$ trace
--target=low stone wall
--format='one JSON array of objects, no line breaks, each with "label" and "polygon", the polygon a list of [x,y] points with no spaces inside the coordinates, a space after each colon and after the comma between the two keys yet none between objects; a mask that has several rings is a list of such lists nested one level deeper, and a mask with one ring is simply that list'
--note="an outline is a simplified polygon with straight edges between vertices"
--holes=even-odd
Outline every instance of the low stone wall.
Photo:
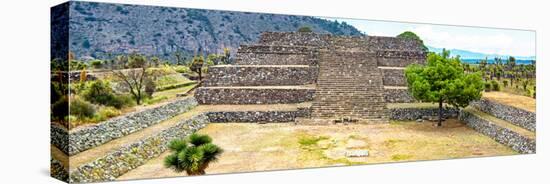
[{"label": "low stone wall", "polygon": [[404,74],[404,70],[402,69],[382,69],[383,77],[383,84],[387,86],[405,86],[407,85],[406,80]]},{"label": "low stone wall", "polygon": [[312,101],[315,92],[315,88],[236,88],[230,87],[226,88],[220,87],[201,87],[196,89],[195,97],[199,104],[266,104],[289,103],[299,103],[307,101]]},{"label": "low stone wall", "polygon": [[50,142],[63,152],[66,153],[70,152],[69,151],[69,134],[67,130],[63,127],[60,126],[62,125],[56,125],[58,124],[51,123],[50,128]]},{"label": "low stone wall", "polygon": [[225,65],[221,66],[215,66],[208,69],[209,78],[202,84],[205,86],[277,86],[282,86],[314,84],[317,78],[318,72],[318,67],[308,66],[272,66],[254,67],[234,65]]},{"label": "low stone wall", "polygon": [[398,67],[405,67],[411,64],[423,64],[425,59],[426,58],[409,58],[404,56],[402,57],[379,57],[377,61],[378,66]]},{"label": "low stone wall", "polygon": [[416,101],[411,95],[408,91],[407,89],[403,89],[399,88],[396,89],[392,88],[385,88],[384,91],[385,95],[384,97],[387,103],[411,103]]},{"label": "low stone wall", "polygon": [[[173,117],[189,110],[197,105],[197,101],[193,98],[184,98],[186,99],[181,99],[156,107],[107,120],[98,124],[80,129],[73,132],[70,132],[68,154],[73,155],[91,148],[105,143],[111,140],[122,137]],[[65,146],[61,145],[60,149],[66,152]],[[58,139],[63,137],[54,137],[52,139]]]},{"label": "low stone wall", "polygon": [[462,110],[459,115],[459,120],[465,122],[468,126],[481,133],[485,135],[490,137],[500,143],[508,146],[517,151],[521,153],[536,153],[536,140],[529,138],[511,130],[507,128],[499,126],[470,112]]},{"label": "low stone wall", "polygon": [[61,162],[55,159],[51,158],[50,163],[50,176],[64,182],[68,182],[69,178],[69,175],[67,171],[64,167]]},{"label": "low stone wall", "polygon": [[512,123],[518,126],[522,127],[531,131],[536,131],[536,113],[527,111],[525,110],[510,106],[499,103],[486,99],[482,99],[471,103],[472,106],[484,112],[492,115],[498,118]]},{"label": "low stone wall", "polygon": [[301,117],[310,117],[310,112],[309,108],[303,108],[295,111],[227,111],[209,112],[206,114],[208,117],[210,122],[214,123],[237,122],[249,122],[253,123],[260,122],[294,122],[296,118]]},{"label": "low stone wall", "polygon": [[[438,108],[391,108],[389,109],[390,119],[395,120],[399,120],[404,121],[411,120],[424,119],[424,117],[429,117],[438,116],[439,110]],[[457,108],[444,108],[443,113],[443,117],[448,118],[454,118],[458,117],[459,111]]]},{"label": "low stone wall", "polygon": [[70,182],[96,182],[111,181],[131,170],[136,168],[144,164],[149,160],[158,156],[167,150],[167,147],[170,141],[177,138],[183,138],[204,127],[208,122],[208,117],[202,113],[181,122],[174,126],[140,141],[127,145],[120,149],[97,159],[94,161],[80,166],[70,172]]}]

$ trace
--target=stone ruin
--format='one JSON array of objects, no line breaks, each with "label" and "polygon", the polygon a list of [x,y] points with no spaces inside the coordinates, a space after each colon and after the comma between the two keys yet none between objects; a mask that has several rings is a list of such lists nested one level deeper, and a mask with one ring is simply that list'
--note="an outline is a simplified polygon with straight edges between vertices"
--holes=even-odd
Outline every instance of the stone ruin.
[{"label": "stone ruin", "polygon": [[200,104],[282,104],[311,103],[307,117],[299,119],[305,122],[316,122],[328,120],[332,122],[344,119],[346,121],[388,122],[388,114],[387,103],[406,103],[415,101],[408,93],[404,76],[404,67],[413,63],[423,64],[427,55],[417,41],[392,37],[362,36],[337,36],[325,34],[290,32],[264,32],[257,43],[249,45],[241,45],[237,52],[234,65],[221,65],[210,67],[208,71],[208,77],[194,95]]}]

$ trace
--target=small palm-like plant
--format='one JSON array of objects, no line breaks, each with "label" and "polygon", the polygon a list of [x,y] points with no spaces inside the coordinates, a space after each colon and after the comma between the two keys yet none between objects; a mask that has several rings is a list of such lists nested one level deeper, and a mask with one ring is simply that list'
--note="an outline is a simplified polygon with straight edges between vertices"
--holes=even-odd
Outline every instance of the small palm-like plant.
[{"label": "small palm-like plant", "polygon": [[207,135],[202,135],[193,133],[189,136],[187,140],[181,139],[172,140],[169,145],[169,148],[173,153],[165,158],[164,163],[165,167],[169,168],[173,168],[177,172],[181,172],[185,171],[189,175],[205,175],[205,170],[211,162],[217,161],[218,157],[223,151],[220,147],[212,143],[212,139]]}]

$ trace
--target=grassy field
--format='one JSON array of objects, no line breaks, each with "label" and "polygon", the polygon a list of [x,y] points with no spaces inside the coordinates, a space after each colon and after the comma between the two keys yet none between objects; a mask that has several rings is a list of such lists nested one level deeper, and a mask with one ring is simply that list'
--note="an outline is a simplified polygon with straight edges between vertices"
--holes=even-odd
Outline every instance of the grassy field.
[{"label": "grassy field", "polygon": [[[284,124],[256,124],[236,123],[210,124],[198,132],[210,135],[216,144],[222,147],[225,151],[220,158],[219,162],[214,163],[205,171],[209,174],[291,169],[362,164],[444,159],[508,155],[518,154],[509,148],[496,142],[489,138],[480,134],[454,119],[444,121],[443,127],[434,127],[429,123],[418,123],[413,121],[401,122],[393,122],[389,124],[369,124],[313,126]],[[186,175],[183,173],[176,173],[169,169],[164,168],[162,161],[169,153],[167,152],[162,155],[118,178],[119,180],[170,177]],[[369,157],[346,157],[346,151],[359,150],[369,150]]]},{"label": "grassy field", "polygon": [[529,97],[528,97],[521,95],[517,95],[509,93],[503,92],[483,92],[483,97],[494,101],[512,106],[534,112],[536,111],[536,99]]}]

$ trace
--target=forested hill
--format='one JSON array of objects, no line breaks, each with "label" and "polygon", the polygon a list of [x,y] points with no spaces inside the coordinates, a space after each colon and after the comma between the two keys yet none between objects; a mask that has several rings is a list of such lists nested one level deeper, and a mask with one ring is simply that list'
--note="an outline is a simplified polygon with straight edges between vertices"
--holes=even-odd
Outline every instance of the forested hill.
[{"label": "forested hill", "polygon": [[239,45],[245,43],[252,43],[257,41],[261,32],[270,31],[294,31],[303,26],[310,26],[314,32],[341,35],[359,35],[363,33],[350,25],[307,16],[297,16],[220,11],[163,7],[97,3],[87,2],[71,2],[70,9],[71,18],[70,23],[70,49],[77,59],[97,58],[101,59],[112,55],[135,52],[151,56],[156,56],[166,59],[173,60],[175,52],[182,52],[188,57],[199,50],[210,53],[222,52],[224,48],[229,48],[234,53]]}]

